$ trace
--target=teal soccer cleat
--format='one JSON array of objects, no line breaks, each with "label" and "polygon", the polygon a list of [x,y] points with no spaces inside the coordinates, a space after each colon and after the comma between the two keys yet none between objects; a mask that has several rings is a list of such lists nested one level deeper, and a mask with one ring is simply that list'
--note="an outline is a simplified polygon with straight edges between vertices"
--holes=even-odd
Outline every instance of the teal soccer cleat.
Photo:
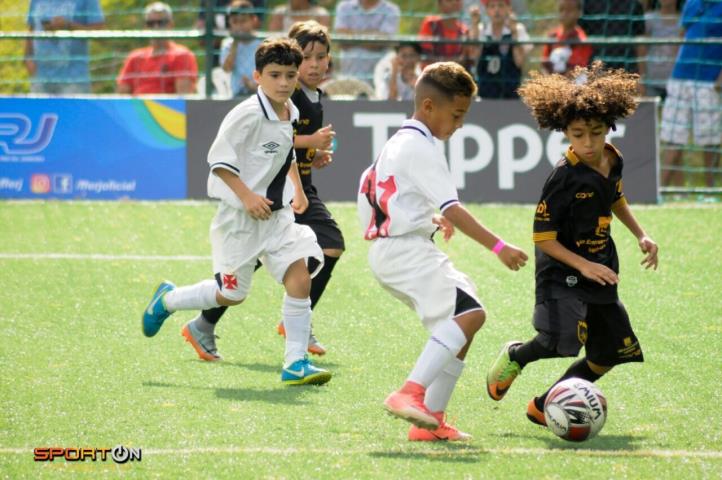
[{"label": "teal soccer cleat", "polygon": [[302,358],[304,359],[298,360],[282,370],[281,379],[282,383],[289,385],[321,385],[327,383],[331,378],[332,374],[327,370],[316,367],[309,361],[307,357]]},{"label": "teal soccer cleat", "polygon": [[163,281],[156,290],[150,302],[143,313],[142,320],[142,328],[144,336],[151,337],[157,334],[163,323],[172,313],[167,310],[163,301],[163,296],[176,288],[174,284],[168,281]]}]

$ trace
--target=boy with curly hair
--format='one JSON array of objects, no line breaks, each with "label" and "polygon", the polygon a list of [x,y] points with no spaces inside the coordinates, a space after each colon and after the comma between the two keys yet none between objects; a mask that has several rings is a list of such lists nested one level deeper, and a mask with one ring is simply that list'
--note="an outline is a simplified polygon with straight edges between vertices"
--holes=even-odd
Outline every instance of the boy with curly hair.
[{"label": "boy with curly hair", "polygon": [[[536,304],[532,321],[538,335],[525,343],[513,340],[505,344],[487,374],[487,392],[492,399],[500,401],[526,365],[544,358],[575,357],[584,344],[586,356],[572,364],[559,380],[575,377],[594,382],[617,364],[643,361],[643,354],[624,307],[618,297],[619,269],[617,252],[610,231],[613,213],[637,239],[641,250],[646,255],[641,262],[647,268],[657,268],[658,247],[636,220],[624,196],[622,185],[623,158],[621,152],[604,140],[610,128],[615,130],[615,122],[635,112],[638,75],[604,68],[600,61],[587,68],[577,67],[569,77],[556,74],[545,76],[534,72],[519,90],[520,97],[530,109],[540,127],[564,132],[571,145],[547,179],[535,215],[533,233],[536,258]],[[548,391],[528,402],[527,417],[534,423],[545,426],[544,405]]]}]

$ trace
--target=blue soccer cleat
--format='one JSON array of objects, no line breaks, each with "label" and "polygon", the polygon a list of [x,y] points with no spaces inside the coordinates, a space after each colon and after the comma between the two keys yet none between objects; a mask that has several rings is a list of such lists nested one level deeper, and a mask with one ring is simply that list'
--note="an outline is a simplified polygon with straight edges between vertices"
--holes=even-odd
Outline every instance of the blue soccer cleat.
[{"label": "blue soccer cleat", "polygon": [[282,383],[289,385],[321,385],[327,383],[331,378],[332,374],[327,370],[316,367],[309,361],[307,357],[302,358],[304,359],[298,360],[282,370],[281,379]]},{"label": "blue soccer cleat", "polygon": [[143,313],[142,320],[142,328],[144,336],[151,337],[157,334],[163,323],[172,313],[167,310],[163,301],[163,296],[176,288],[174,284],[168,281],[163,281],[158,287],[153,296],[150,302]]}]

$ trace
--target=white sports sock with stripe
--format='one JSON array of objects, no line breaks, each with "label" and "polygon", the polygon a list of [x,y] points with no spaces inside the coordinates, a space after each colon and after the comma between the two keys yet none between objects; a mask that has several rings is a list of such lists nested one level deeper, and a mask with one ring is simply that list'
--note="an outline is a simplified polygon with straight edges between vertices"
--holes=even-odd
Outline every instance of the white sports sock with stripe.
[{"label": "white sports sock with stripe", "polygon": [[284,295],[282,311],[283,321],[286,334],[286,339],[284,365],[284,369],[296,361],[304,358],[306,354],[311,327],[311,301],[309,297],[300,299]]},{"label": "white sports sock with stripe", "polygon": [[429,386],[426,391],[424,402],[431,412],[445,412],[451,397],[456,384],[463,371],[465,364],[463,361],[457,358],[453,358],[444,369]]},{"label": "white sports sock with stripe", "polygon": [[218,290],[218,283],[214,280],[207,280],[188,286],[178,287],[166,294],[163,298],[164,304],[169,311],[173,312],[179,310],[203,310],[220,306],[216,300],[216,293]]},{"label": "white sports sock with stripe", "polygon": [[465,335],[457,323],[453,319],[449,319],[436,327],[432,333],[432,335],[418,359],[411,373],[407,379],[428,388],[435,379],[436,379],[450,361],[456,357],[461,349],[467,342]]}]

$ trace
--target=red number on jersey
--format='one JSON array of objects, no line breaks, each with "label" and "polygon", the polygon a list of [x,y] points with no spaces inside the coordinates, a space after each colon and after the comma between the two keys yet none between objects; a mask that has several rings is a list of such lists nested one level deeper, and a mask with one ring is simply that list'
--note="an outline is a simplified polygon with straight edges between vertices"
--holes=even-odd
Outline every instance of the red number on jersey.
[{"label": "red number on jersey", "polygon": [[[391,221],[388,210],[388,200],[396,193],[397,189],[394,177],[391,176],[381,182],[377,182],[376,171],[373,167],[368,173],[362,185],[361,193],[366,195],[369,202],[373,209],[371,219],[364,236],[365,240],[371,240],[379,237],[387,237]],[[377,197],[377,188],[383,191],[379,199]]]}]

